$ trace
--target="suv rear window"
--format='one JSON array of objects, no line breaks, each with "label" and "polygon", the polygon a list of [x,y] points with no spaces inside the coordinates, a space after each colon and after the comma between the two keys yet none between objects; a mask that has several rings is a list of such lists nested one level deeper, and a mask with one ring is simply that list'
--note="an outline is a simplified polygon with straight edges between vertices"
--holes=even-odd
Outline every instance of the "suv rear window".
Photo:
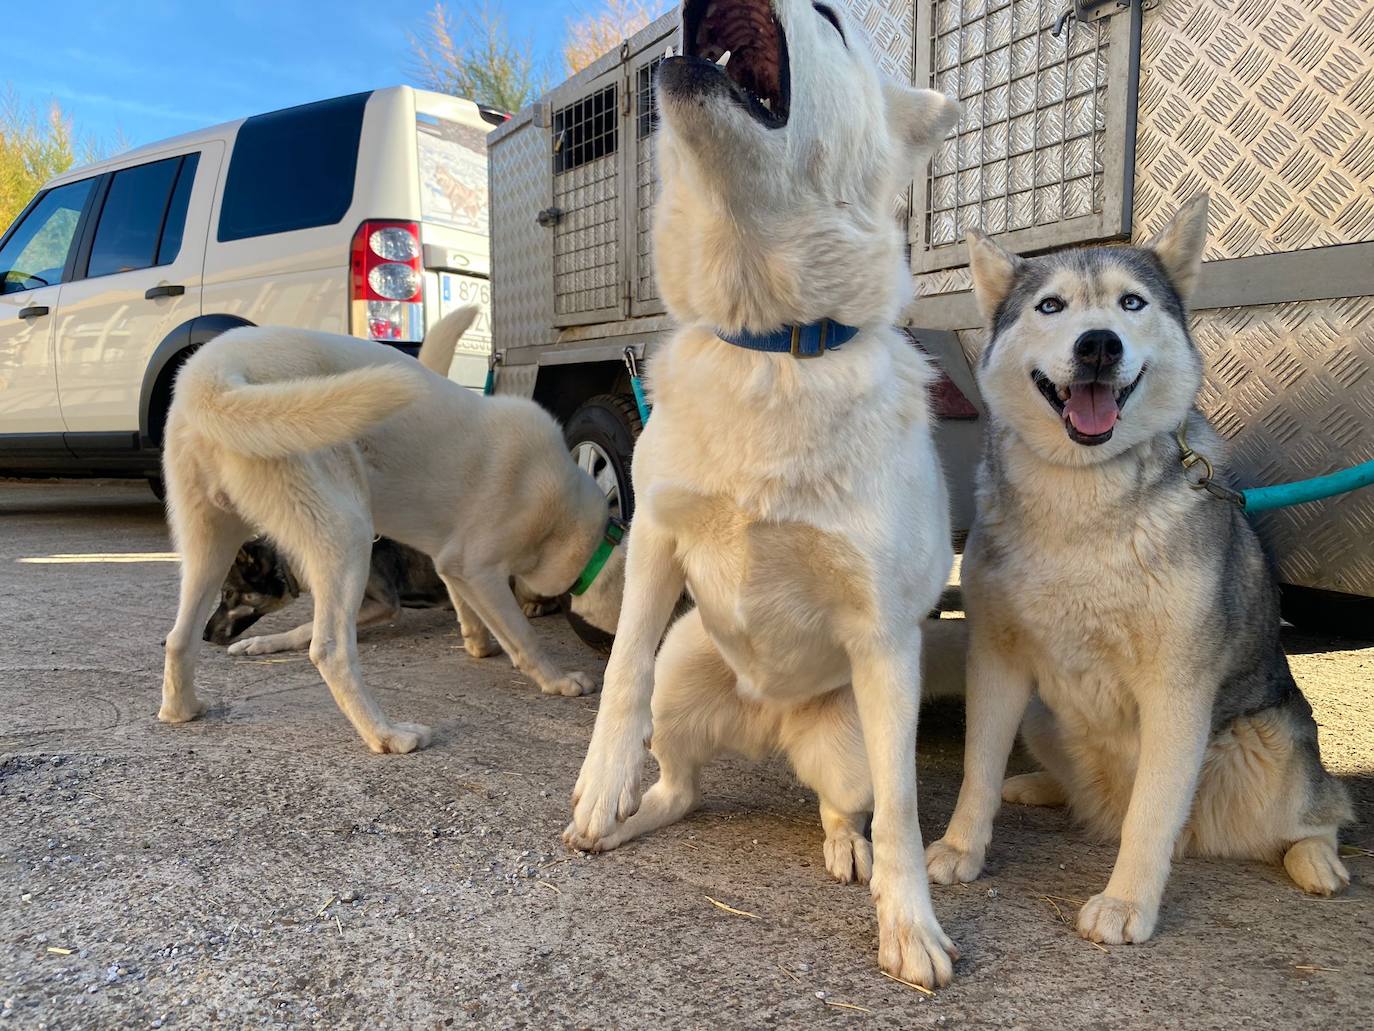
[{"label": "suv rear window", "polygon": [[353,95],[248,118],[239,129],[226,177],[217,234],[219,242],[230,241],[339,223],[352,201],[364,109],[370,93]]}]

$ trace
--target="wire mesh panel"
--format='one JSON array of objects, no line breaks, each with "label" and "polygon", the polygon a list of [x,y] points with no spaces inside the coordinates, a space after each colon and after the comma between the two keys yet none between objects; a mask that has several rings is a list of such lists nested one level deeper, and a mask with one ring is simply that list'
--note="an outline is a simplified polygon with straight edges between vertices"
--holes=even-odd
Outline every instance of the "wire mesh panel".
[{"label": "wire mesh panel", "polygon": [[552,121],[553,203],[562,214],[554,228],[554,313],[557,326],[586,321],[588,316],[617,313],[621,297],[619,243],[618,83],[612,82],[554,111]]},{"label": "wire mesh panel", "polygon": [[918,185],[920,218],[912,220],[917,270],[944,268],[965,262],[963,239],[968,228],[1010,235],[1008,246],[1031,249],[1118,235],[1123,231],[1126,166],[1127,109],[1125,102],[1133,46],[1138,46],[1138,15],[1133,11],[1087,25],[1068,18],[1059,37],[1051,31],[1065,7],[1063,0],[923,0],[918,16],[917,79],[959,100],[963,112],[956,134],[934,154],[928,175]]},{"label": "wire mesh panel", "polygon": [[655,132],[659,118],[654,90],[654,78],[663,57],[657,57],[637,69],[635,76],[635,106],[634,111],[636,190],[634,221],[636,246],[635,263],[635,299],[639,302],[649,302],[659,299],[654,275],[651,248],[652,208],[657,196],[658,178],[655,162]]}]

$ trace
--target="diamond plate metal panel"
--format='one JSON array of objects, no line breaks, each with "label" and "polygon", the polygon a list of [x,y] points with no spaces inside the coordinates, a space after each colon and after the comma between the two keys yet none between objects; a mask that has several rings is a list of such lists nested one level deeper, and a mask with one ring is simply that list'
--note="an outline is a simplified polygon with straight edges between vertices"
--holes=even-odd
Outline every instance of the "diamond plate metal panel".
[{"label": "diamond plate metal panel", "polygon": [[973,290],[971,275],[967,267],[962,267],[917,274],[914,278],[918,294],[922,296],[932,296]]},{"label": "diamond plate metal panel", "polygon": [[849,0],[841,4],[854,19],[862,24],[871,43],[873,53],[883,71],[903,82],[911,82],[913,75],[913,57],[914,6],[911,0]]},{"label": "diamond plate metal panel", "polygon": [[1142,32],[1133,236],[1142,241],[1154,235],[1183,200],[1206,189],[1211,194],[1208,259],[1234,258],[1374,239],[1374,3],[1364,0],[1170,0],[1146,16]]},{"label": "diamond plate metal panel", "polygon": [[[1208,371],[1199,404],[1231,446],[1229,466],[1240,487],[1266,485],[1323,475],[1374,458],[1374,297],[1200,311],[1193,316],[1193,334],[1207,361]],[[1325,501],[1255,515],[1255,525],[1275,556],[1283,582],[1374,597],[1374,491],[1366,489]]]},{"label": "diamond plate metal panel", "polygon": [[492,276],[492,324],[496,350],[546,343],[551,339],[553,313],[550,270],[553,260],[551,231],[536,224],[535,215],[548,205],[551,194],[548,130],[527,119],[524,125],[489,146]]}]

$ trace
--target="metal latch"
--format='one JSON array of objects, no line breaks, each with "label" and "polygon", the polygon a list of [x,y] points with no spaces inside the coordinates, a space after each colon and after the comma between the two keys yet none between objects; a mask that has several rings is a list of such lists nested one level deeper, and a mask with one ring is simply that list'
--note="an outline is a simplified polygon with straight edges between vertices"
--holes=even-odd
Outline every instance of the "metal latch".
[{"label": "metal latch", "polygon": [[1071,18],[1082,24],[1088,24],[1130,9],[1134,3],[1139,3],[1142,10],[1148,10],[1158,6],[1159,0],[1073,0],[1072,4],[1061,13],[1054,25],[1052,35],[1057,37],[1061,35],[1067,22]]},{"label": "metal latch", "polygon": [[557,225],[562,219],[565,213],[562,209],[554,206],[540,211],[536,216],[536,222],[542,227],[547,228],[551,228]]}]

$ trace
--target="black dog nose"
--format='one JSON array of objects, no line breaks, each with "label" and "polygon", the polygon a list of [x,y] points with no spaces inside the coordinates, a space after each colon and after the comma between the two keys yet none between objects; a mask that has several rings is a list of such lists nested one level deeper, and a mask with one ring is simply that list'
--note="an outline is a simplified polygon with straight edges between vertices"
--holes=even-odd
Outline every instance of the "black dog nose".
[{"label": "black dog nose", "polygon": [[1075,342],[1074,351],[1075,358],[1082,364],[1094,366],[1099,369],[1104,369],[1119,363],[1123,355],[1124,348],[1121,339],[1114,331],[1102,329],[1085,331]]}]

